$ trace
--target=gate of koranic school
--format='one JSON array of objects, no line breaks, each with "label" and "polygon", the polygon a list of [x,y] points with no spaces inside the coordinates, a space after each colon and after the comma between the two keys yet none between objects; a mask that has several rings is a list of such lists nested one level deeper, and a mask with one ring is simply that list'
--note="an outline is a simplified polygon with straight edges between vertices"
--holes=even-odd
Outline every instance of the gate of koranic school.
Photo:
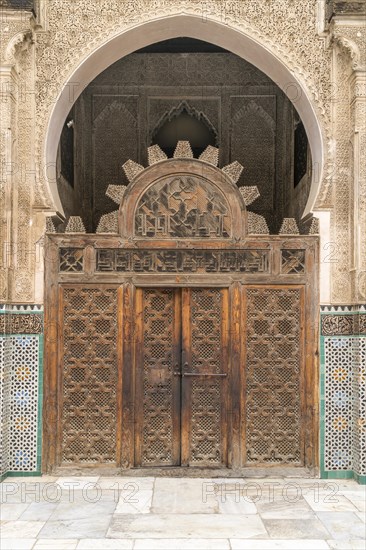
[{"label": "gate of koranic school", "polygon": [[118,211],[102,216],[96,234],[86,234],[80,219],[71,217],[65,233],[55,234],[49,221],[46,248],[44,424],[43,471],[50,471],[59,466],[86,467],[146,468],[186,467],[232,469],[263,466],[318,466],[317,368],[318,236],[299,234],[294,220],[284,220],[280,235],[269,235],[265,219],[246,209],[258,195],[257,188],[236,186],[242,167],[237,163],[218,169],[218,150],[209,146],[199,159],[193,159],[188,142],[179,142],[173,159],[168,159],[157,145],[149,148],[149,167],[145,168],[129,160],[124,166],[130,185],[109,187],[107,194],[120,205]]}]

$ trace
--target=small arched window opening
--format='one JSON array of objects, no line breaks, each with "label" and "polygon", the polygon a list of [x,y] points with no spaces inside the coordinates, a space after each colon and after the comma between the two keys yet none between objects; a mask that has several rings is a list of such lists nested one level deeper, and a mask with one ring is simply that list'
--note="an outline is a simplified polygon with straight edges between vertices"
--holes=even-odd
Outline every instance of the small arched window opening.
[{"label": "small arched window opening", "polygon": [[206,149],[208,145],[218,146],[218,141],[216,132],[204,115],[192,109],[186,104],[176,109],[172,112],[167,113],[162,119],[153,133],[152,138],[152,144],[158,144],[162,150],[166,153],[169,158],[173,157],[174,151],[178,141],[182,140],[189,141],[192,148],[193,153],[196,158]]}]

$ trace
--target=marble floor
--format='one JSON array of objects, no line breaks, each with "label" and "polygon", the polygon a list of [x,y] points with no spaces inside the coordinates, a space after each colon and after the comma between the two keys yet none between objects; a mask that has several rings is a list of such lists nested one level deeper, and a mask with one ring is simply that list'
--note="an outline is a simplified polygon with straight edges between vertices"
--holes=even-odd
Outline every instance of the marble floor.
[{"label": "marble floor", "polygon": [[11,477],[0,484],[1,504],[1,550],[53,549],[148,550],[191,550],[288,549],[292,550],[353,549],[365,549],[366,488],[351,480],[327,480],[295,478],[233,479],[142,477],[44,477]]}]

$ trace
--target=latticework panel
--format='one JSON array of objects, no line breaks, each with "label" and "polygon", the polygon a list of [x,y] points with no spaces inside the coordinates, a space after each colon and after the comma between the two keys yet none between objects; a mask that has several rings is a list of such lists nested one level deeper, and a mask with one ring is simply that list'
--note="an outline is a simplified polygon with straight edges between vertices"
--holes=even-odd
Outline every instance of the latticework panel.
[{"label": "latticework panel", "polygon": [[324,386],[325,393],[324,422],[324,464],[325,470],[349,470],[352,466],[352,411],[354,404],[352,393],[352,373],[354,350],[354,338],[341,336],[339,337],[324,337],[324,344],[325,371]]},{"label": "latticework panel", "polygon": [[[190,461],[191,465],[219,465],[223,462],[222,451],[222,389],[223,379],[218,377],[198,377],[193,380],[191,388],[191,424]],[[192,366],[192,373],[209,373],[220,374],[222,370],[221,345],[222,315],[222,297],[220,289],[192,289],[191,294]]]},{"label": "latticework panel", "polygon": [[173,352],[174,338],[173,334],[174,300],[174,289],[144,289],[143,294],[143,399],[142,439],[142,465],[150,466],[157,465],[171,465],[173,460],[172,450],[173,446]]},{"label": "latticework panel", "polygon": [[63,310],[64,328],[63,399],[62,438],[62,458],[64,462],[88,462],[93,463],[114,462],[116,458],[116,396],[117,374],[117,289],[111,288],[74,287],[64,289],[64,305]]},{"label": "latticework panel", "polygon": [[301,441],[301,413],[300,392],[301,350],[302,346],[301,333],[301,312],[300,289],[289,289],[260,288],[247,290],[247,341],[246,382],[246,458],[248,463],[298,463],[302,462]]}]

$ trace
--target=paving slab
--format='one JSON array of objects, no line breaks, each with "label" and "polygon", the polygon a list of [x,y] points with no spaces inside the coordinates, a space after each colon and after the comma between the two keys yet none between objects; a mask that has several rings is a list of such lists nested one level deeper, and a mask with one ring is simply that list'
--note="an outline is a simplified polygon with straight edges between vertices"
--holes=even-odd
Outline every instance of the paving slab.
[{"label": "paving slab", "polygon": [[0,531],[2,539],[11,538],[20,538],[19,535],[21,534],[23,538],[36,538],[39,533],[43,527],[45,523],[37,521],[17,521],[0,521]]},{"label": "paving slab", "polygon": [[318,539],[322,540],[330,538],[329,533],[322,523],[317,519],[304,520],[300,519],[263,519],[263,522],[269,534],[270,538],[277,539]]},{"label": "paving slab", "polygon": [[79,541],[77,546],[77,550],[131,550],[134,546],[134,540],[116,539],[106,539],[108,538],[92,539],[87,538]]},{"label": "paving slab", "polygon": [[328,539],[343,540],[350,540],[365,539],[366,532],[365,528],[365,524],[361,521],[357,515],[351,512],[316,512],[319,519],[331,535]]},{"label": "paving slab", "polygon": [[134,550],[230,550],[230,542],[226,539],[184,539],[153,539],[135,540],[134,545]]},{"label": "paving slab", "polygon": [[152,513],[161,514],[168,514],[172,513],[177,514],[200,514],[204,513],[211,514],[218,513],[219,505],[215,494],[206,496],[204,486],[197,479],[185,478],[175,478],[171,479],[161,478],[156,478],[152,506]]},{"label": "paving slab", "polygon": [[329,549],[329,545],[324,540],[316,539],[302,539],[280,540],[249,540],[231,539],[230,541],[232,550],[325,550]]},{"label": "paving slab", "polygon": [[53,521],[49,520],[42,529],[39,534],[39,538],[58,539],[64,539],[105,538],[111,521],[111,515],[103,515],[101,516],[95,516],[91,518],[75,519]]},{"label": "paving slab", "polygon": [[115,514],[107,534],[107,538],[134,538],[138,539],[153,538],[248,538],[261,536],[265,538],[267,533],[262,521],[258,515],[192,514],[160,514],[138,515],[120,515]]}]

